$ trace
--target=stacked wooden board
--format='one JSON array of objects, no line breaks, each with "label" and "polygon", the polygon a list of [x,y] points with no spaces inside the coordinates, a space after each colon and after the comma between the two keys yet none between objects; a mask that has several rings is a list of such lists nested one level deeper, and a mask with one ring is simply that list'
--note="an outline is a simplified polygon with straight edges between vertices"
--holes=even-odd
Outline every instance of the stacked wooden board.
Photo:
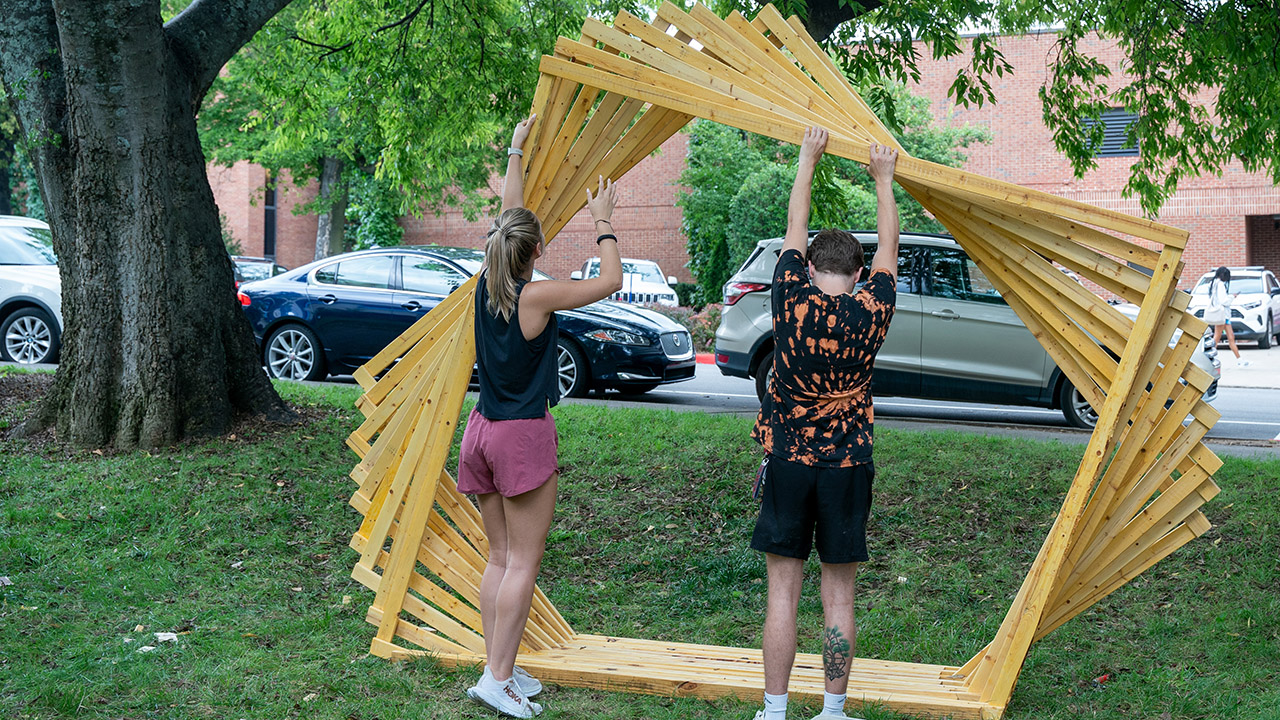
[{"label": "stacked wooden board", "polygon": [[[1218,492],[1211,477],[1221,463],[1200,441],[1219,415],[1200,398],[1213,379],[1189,361],[1206,325],[1186,312],[1188,296],[1175,290],[1188,233],[1181,230],[902,155],[895,179],[950,230],[1100,416],[1060,512],[994,639],[963,665],[944,666],[859,659],[852,673],[849,696],[924,715],[995,718],[1003,713],[1031,644],[1209,528],[1199,507]],[[650,23],[624,12],[611,25],[588,19],[579,42],[560,38],[554,56],[544,57],[533,106],[538,116],[527,147],[525,203],[538,214],[550,239],[579,211],[598,174],[618,179],[696,116],[795,143],[810,124],[830,129],[829,153],[866,163],[871,143],[898,145],[799,22],[767,6],[751,21],[736,13],[722,19],[700,5],[687,12],[667,3]],[[371,652],[388,658],[431,654],[447,664],[479,664],[484,656],[477,597],[487,546],[477,509],[459,492],[445,467],[473,363],[474,278],[375,357],[355,375],[365,392],[357,404],[366,419],[347,442],[362,459],[351,474],[359,486],[350,503],[365,516],[350,545],[361,555],[352,576],[377,593],[366,618],[378,628]],[[519,662],[544,679],[568,685],[674,695],[759,697],[763,684],[760,651],[577,634],[538,589]],[[798,695],[818,697],[822,691],[821,658],[801,655],[790,689]],[[1067,269],[1104,293],[1141,306],[1132,320],[1062,270]]]}]

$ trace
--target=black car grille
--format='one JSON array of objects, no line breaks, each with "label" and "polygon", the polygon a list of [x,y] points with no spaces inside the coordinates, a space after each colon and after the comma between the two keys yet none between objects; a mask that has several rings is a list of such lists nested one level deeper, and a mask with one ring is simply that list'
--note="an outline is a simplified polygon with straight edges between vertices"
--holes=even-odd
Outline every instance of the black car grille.
[{"label": "black car grille", "polygon": [[682,358],[692,356],[692,351],[691,338],[689,333],[684,331],[678,331],[661,334],[661,339],[662,347],[666,355],[670,358]]}]

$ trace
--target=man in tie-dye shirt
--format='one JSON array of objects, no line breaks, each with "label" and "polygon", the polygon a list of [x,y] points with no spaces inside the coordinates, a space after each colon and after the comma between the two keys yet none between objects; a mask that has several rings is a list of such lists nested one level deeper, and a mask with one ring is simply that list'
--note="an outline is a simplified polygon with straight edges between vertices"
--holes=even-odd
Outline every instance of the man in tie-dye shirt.
[{"label": "man in tie-dye shirt", "polygon": [[821,594],[824,611],[823,656],[826,679],[823,718],[841,718],[855,645],[854,582],[859,563],[868,560],[865,531],[872,496],[872,402],[870,387],[874,359],[883,342],[895,308],[899,221],[892,186],[897,150],[872,145],[869,168],[876,184],[878,245],[865,285],[854,293],[865,268],[862,246],[849,232],[825,229],[817,234],[806,251],[813,171],[827,144],[828,131],[811,127],[805,134],[789,206],[786,236],[773,277],[774,376],[752,434],[767,452],[761,471],[761,510],[750,545],[767,555],[768,603],[764,634],[765,706],[755,720],[781,720],[785,717],[788,683],[796,649],[796,614],[805,562],[815,541],[822,567]]}]

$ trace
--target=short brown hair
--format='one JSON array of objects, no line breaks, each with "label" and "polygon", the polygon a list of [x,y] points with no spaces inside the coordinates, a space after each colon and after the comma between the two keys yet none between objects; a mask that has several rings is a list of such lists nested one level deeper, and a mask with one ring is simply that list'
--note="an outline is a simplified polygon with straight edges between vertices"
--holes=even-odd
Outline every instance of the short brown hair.
[{"label": "short brown hair", "polygon": [[807,258],[817,271],[849,276],[853,276],[864,267],[864,251],[861,243],[849,232],[836,229],[823,229],[816,234],[809,247]]}]

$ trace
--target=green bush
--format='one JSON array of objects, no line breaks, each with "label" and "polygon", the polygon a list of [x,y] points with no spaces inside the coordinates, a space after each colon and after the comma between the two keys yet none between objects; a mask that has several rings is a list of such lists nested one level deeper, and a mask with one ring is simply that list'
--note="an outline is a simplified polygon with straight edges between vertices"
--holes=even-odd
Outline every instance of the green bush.
[{"label": "green bush", "polygon": [[694,283],[687,283],[679,282],[672,286],[677,296],[677,301],[680,306],[701,308],[701,304],[696,301],[698,297],[698,285]]}]

